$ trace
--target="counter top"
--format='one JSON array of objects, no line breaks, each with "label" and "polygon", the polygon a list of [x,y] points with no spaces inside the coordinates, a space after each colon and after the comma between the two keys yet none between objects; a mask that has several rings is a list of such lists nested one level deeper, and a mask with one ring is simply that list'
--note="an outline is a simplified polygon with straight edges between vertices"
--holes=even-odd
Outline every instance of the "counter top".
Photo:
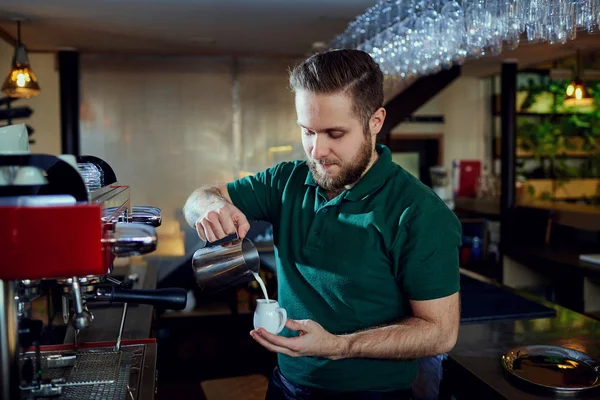
[{"label": "counter top", "polygon": [[[600,361],[600,321],[588,317],[521,292],[514,292],[556,310],[556,316],[548,318],[490,321],[474,324],[461,324],[456,346],[448,355],[445,365],[445,374],[448,378],[446,382],[452,387],[451,391],[459,398],[470,398],[476,392],[478,398],[494,399],[529,400],[546,399],[550,396],[519,388],[506,379],[500,361],[502,354],[514,347],[526,345],[553,345],[571,348],[581,351]],[[600,394],[597,392],[570,398],[599,398]],[[482,282],[494,285],[491,281],[485,278],[468,273]]]}]

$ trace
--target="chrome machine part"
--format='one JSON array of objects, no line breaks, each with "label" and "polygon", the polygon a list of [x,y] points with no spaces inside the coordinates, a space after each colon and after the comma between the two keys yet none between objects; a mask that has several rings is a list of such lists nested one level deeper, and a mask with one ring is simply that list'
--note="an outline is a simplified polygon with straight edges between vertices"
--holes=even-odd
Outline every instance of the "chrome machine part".
[{"label": "chrome machine part", "polygon": [[125,257],[141,255],[155,251],[157,243],[157,237],[155,228],[144,224],[134,223],[125,223],[121,222],[115,224],[115,229],[113,235],[104,241],[109,243],[117,257]]},{"label": "chrome machine part", "polygon": [[148,206],[133,206],[130,214],[129,214],[127,222],[134,223],[140,223],[148,225],[155,227],[159,227],[162,222],[162,217],[160,208]]},{"label": "chrome machine part", "polygon": [[19,347],[17,334],[18,330],[17,310],[15,284],[14,282],[7,282],[0,280],[0,301],[3,305],[0,309],[0,376],[2,380],[2,385],[0,385],[0,400],[9,400],[18,399],[20,395],[19,387],[20,377],[18,353]]},{"label": "chrome machine part", "polygon": [[119,330],[117,336],[116,343],[113,350],[117,352],[120,351],[121,345],[121,341],[127,312],[128,304],[129,303],[124,303],[123,308]]},{"label": "chrome machine part", "polygon": [[72,318],[72,323],[73,327],[77,330],[85,328],[90,324],[92,318],[90,313],[84,309],[84,305],[78,279],[75,277],[73,277],[72,284],[72,291],[74,307],[75,312]]}]

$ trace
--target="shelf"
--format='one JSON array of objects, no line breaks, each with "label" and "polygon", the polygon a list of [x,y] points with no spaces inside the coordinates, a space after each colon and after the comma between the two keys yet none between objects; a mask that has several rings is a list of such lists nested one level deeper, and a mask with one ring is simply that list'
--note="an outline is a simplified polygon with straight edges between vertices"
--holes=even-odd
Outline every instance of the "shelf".
[{"label": "shelf", "polygon": [[[590,218],[600,218],[600,207],[590,205],[566,203],[564,202],[554,202],[538,200],[517,200],[515,206],[523,208],[533,208],[577,214],[584,214]],[[587,221],[594,224],[595,227],[600,226],[600,220],[594,220],[593,222]],[[594,217],[589,217],[589,215],[594,215]]]},{"label": "shelf", "polygon": [[[568,158],[586,158],[590,156],[597,154],[595,151],[591,151],[587,152],[582,150],[566,150],[556,154],[556,157],[561,157],[565,156]],[[517,148],[516,153],[516,158],[535,158],[533,151],[528,151],[521,149]],[[549,158],[549,155],[540,155],[541,158]]]},{"label": "shelf", "polygon": [[[561,181],[557,179],[529,179],[523,183],[523,190],[524,192],[518,200],[518,202],[523,202],[527,203],[534,200],[544,193],[549,193],[553,200],[562,200],[588,198],[592,198],[600,196],[600,178],[591,178],[587,179],[572,179],[565,181]],[[534,187],[534,199],[528,193],[529,187]]]},{"label": "shelf", "polygon": [[[584,138],[580,137],[569,137],[565,139],[570,148],[571,147],[575,149],[568,149],[562,146],[557,152],[557,156],[564,156],[576,158],[585,158],[597,154],[600,150],[600,140],[596,140],[595,148],[588,150],[583,150],[585,142]],[[526,150],[522,149],[524,141],[521,137],[517,137],[517,141],[516,158],[532,158],[535,156],[533,151]],[[550,157],[545,155],[541,155],[541,157]],[[530,140],[524,143],[531,143]]]}]

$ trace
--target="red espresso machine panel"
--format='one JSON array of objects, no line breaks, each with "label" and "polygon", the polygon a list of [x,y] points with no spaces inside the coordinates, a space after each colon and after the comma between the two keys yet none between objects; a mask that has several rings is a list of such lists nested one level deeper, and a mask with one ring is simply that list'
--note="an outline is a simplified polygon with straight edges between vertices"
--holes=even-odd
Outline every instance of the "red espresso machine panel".
[{"label": "red espresso machine panel", "polygon": [[110,225],[102,222],[103,209],[101,204],[78,204],[66,206],[48,206],[40,207],[18,206],[0,206],[0,220],[3,226],[0,230],[0,280],[37,279],[107,274],[112,264],[113,258],[109,247],[103,238],[107,236]]}]

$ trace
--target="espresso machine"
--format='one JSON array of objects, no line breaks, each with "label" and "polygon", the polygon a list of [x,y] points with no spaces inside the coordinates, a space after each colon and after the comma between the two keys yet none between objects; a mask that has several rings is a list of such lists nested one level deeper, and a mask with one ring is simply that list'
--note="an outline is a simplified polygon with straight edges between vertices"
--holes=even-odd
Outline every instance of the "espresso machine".
[{"label": "espresso machine", "polygon": [[[125,344],[121,339],[129,304],[149,304],[166,309],[182,310],[186,304],[186,290],[176,288],[145,290],[132,289],[112,275],[116,258],[147,254],[155,250],[157,243],[156,229],[161,223],[161,211],[156,207],[131,205],[129,186],[119,183],[113,170],[104,160],[91,156],[72,157],[72,163],[55,156],[40,154],[21,154],[17,155],[0,155],[0,174],[5,173],[4,184],[0,185],[0,379],[0,400],[25,400],[42,398],[65,399],[145,399],[154,397],[156,344],[154,339]],[[122,309],[119,328],[114,333],[115,341],[99,343],[85,343],[78,340],[79,334],[94,324],[94,316],[87,306],[92,302],[117,303]],[[35,318],[32,303],[47,302],[46,309],[62,315],[65,326],[76,334],[73,344],[54,343],[45,338],[55,317],[44,321]],[[29,179],[18,182],[14,179],[18,171],[39,171]]]}]

